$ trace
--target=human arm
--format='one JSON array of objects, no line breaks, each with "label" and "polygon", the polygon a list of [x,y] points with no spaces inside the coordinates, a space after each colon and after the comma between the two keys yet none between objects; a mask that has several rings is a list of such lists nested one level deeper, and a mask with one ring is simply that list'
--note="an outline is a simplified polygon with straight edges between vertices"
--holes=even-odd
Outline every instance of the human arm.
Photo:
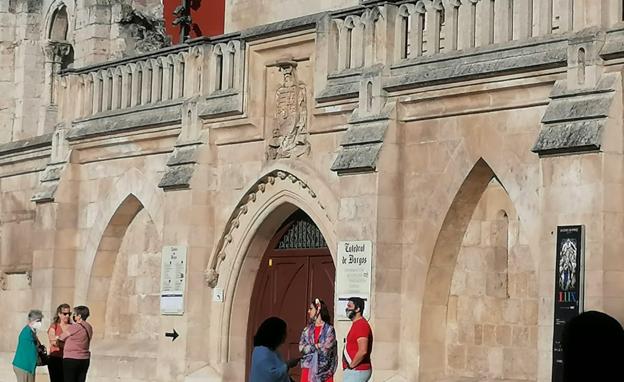
[{"label": "human arm", "polygon": [[349,366],[352,369],[358,366],[363,360],[367,354],[368,350],[368,341],[369,343],[368,337],[359,337],[361,338],[357,338],[357,341],[358,349]]},{"label": "human arm", "polygon": [[53,346],[58,345],[58,339],[56,335],[56,332],[53,326],[50,326],[49,330],[48,328],[48,337],[50,346]]},{"label": "human arm", "polygon": [[316,345],[317,349],[323,352],[327,352],[333,350],[337,345],[337,341],[334,326],[327,326],[327,330],[326,334],[320,337],[319,341]]},{"label": "human arm", "polygon": [[310,343],[309,336],[309,327],[306,327],[302,332],[300,339],[299,346],[299,350],[302,355],[305,356],[312,353],[316,351],[317,349],[313,343]]},{"label": "human arm", "polygon": [[63,329],[63,330],[62,334],[58,337],[59,341],[66,341],[67,338],[74,334],[74,325],[70,325]]}]

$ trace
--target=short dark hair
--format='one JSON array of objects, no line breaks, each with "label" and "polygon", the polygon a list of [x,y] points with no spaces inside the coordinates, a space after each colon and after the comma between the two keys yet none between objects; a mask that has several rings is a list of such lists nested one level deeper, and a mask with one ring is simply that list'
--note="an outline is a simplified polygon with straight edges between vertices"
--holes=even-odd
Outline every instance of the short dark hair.
[{"label": "short dark hair", "polygon": [[89,308],[86,306],[76,306],[74,309],[74,314],[76,315],[80,315],[82,319],[83,320],[87,320],[90,314]]},{"label": "short dark hair", "polygon": [[253,342],[254,347],[259,346],[264,346],[272,350],[274,350],[285,341],[287,330],[287,325],[285,321],[277,317],[270,317],[265,320],[262,323],[259,327],[254,337]]},{"label": "short dark hair", "polygon": [[[328,308],[326,304],[323,300],[319,299],[318,300],[320,303],[320,316],[323,322],[327,323],[331,325],[332,323],[332,318]],[[312,305],[316,307],[316,301],[312,301],[311,304]]]},{"label": "short dark hair", "polygon": [[351,297],[347,300],[353,303],[356,309],[359,308],[360,312],[358,313],[363,314],[364,312],[365,306],[365,302],[362,298],[358,297]]}]

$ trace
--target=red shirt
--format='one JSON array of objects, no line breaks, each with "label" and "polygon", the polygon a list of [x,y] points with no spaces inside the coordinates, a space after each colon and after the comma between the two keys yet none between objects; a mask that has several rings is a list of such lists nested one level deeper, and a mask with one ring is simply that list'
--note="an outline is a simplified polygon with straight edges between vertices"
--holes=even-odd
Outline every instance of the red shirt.
[{"label": "red shirt", "polygon": [[[61,341],[61,347],[57,346],[57,345],[56,341],[51,341],[50,343],[49,356],[62,358],[63,356],[63,349],[62,345],[63,343]],[[55,336],[59,336],[62,334],[62,330],[61,325],[57,323],[53,323],[48,330],[53,329],[55,333]]]},{"label": "red shirt", "polygon": [[[302,368],[301,372],[302,370],[300,382],[309,382],[309,369],[307,368]],[[315,326],[314,331],[314,340],[317,344],[320,336],[322,326]],[[333,377],[331,377],[324,381],[325,382],[333,382]]]},{"label": "red shirt", "polygon": [[[353,322],[346,339],[346,350],[351,360],[355,357],[358,349],[357,338],[368,338],[368,350],[361,363],[354,368],[356,370],[368,370],[372,368],[370,357],[372,351],[373,341],[373,334],[370,326],[366,319],[362,318]],[[348,366],[343,357],[343,370]]]}]

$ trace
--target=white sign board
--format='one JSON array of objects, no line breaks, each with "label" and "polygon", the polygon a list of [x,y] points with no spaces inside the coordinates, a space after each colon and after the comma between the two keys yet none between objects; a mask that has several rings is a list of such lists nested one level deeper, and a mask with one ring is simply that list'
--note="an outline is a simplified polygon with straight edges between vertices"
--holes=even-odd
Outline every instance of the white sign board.
[{"label": "white sign board", "polygon": [[161,291],[160,306],[161,314],[166,315],[182,315],[184,312],[184,297],[186,282],[186,247],[180,246],[164,246],[162,253],[161,282]]},{"label": "white sign board", "polygon": [[336,273],[336,293],[335,316],[337,320],[350,320],[346,317],[345,310],[348,298],[353,297],[359,297],[365,300],[365,307],[364,316],[368,319],[370,316],[370,301],[372,269],[372,241],[343,241],[338,243],[338,257]]}]

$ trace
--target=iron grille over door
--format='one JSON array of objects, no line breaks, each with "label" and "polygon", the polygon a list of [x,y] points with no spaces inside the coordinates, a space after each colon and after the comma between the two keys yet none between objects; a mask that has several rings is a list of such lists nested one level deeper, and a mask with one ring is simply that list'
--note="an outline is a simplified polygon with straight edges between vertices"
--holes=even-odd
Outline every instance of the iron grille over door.
[{"label": "iron grille over door", "polygon": [[326,242],[317,226],[314,223],[307,215],[302,212],[298,212],[293,214],[286,224],[291,226],[282,237],[275,248],[278,249],[295,249],[318,248],[326,248],[327,246]]}]

